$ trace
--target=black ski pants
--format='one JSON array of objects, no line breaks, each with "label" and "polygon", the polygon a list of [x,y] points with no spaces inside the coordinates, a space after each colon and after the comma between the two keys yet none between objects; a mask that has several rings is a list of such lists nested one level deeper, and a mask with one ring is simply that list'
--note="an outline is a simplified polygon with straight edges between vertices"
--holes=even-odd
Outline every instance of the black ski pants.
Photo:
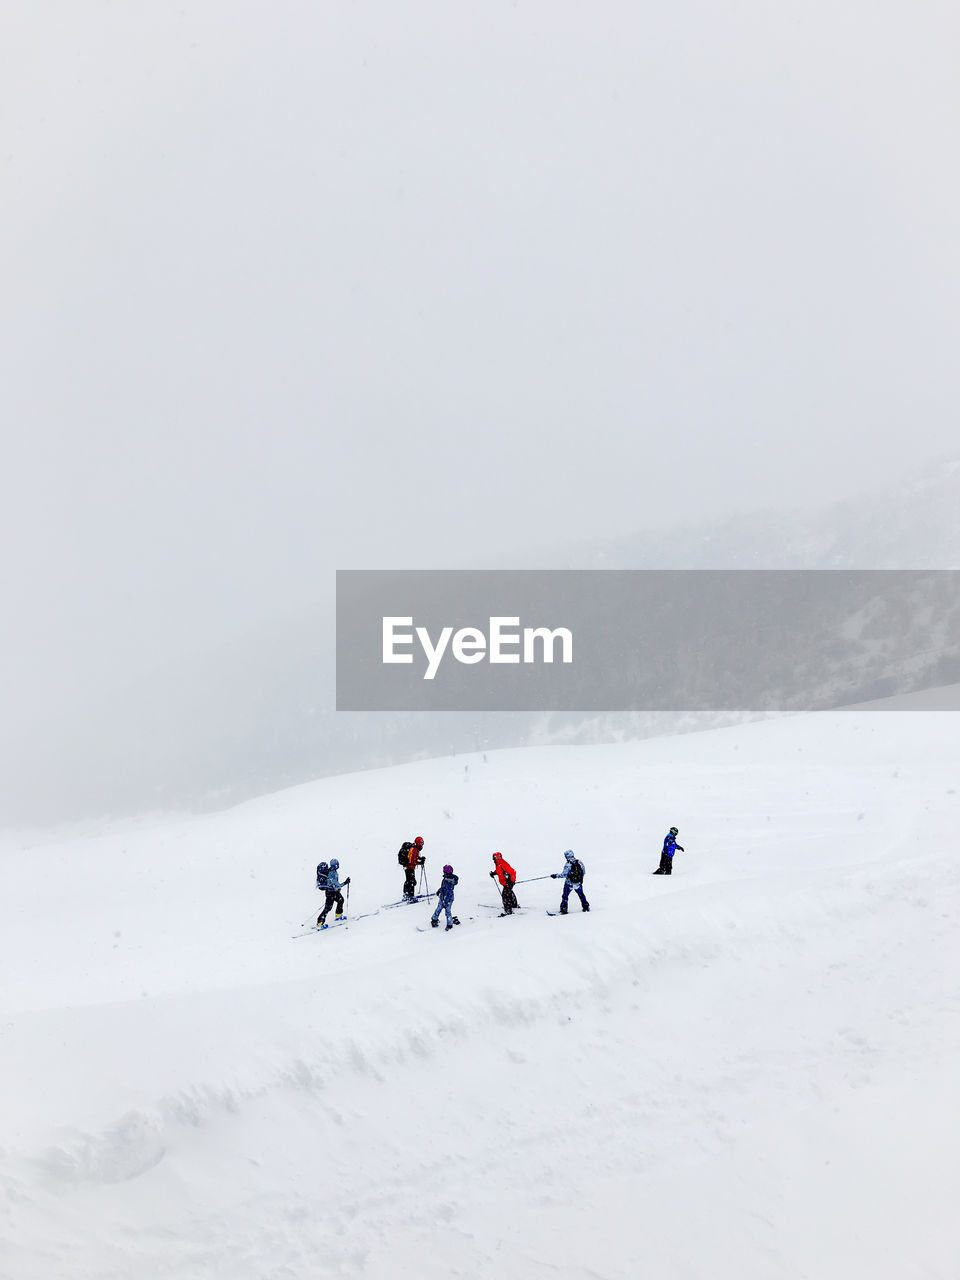
[{"label": "black ski pants", "polygon": [[661,856],[660,864],[658,868],[653,874],[672,875],[672,858],[665,851]]},{"label": "black ski pants", "polygon": [[413,897],[416,893],[416,880],[417,866],[407,866],[405,873],[405,879],[403,889],[403,896],[408,897]]},{"label": "black ski pants", "polygon": [[510,912],[519,906],[513,887],[514,883],[509,877],[505,877],[505,882],[501,889],[501,894],[503,906],[505,912]]},{"label": "black ski pants", "polygon": [[323,923],[332,906],[336,903],[336,915],[339,916],[343,914],[344,902],[343,895],[337,890],[327,889],[325,892],[325,905],[322,911],[318,917],[318,925]]}]

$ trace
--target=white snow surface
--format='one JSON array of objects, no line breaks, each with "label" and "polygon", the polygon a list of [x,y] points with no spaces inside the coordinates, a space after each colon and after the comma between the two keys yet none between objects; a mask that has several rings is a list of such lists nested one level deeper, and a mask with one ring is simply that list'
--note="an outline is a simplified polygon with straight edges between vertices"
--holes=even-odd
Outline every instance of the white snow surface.
[{"label": "white snow surface", "polygon": [[[213,815],[144,823],[82,839],[1,850],[0,1275],[14,1279],[298,1280],[308,1277],[470,1277],[686,1280],[955,1280],[960,1273],[960,942],[960,716],[946,712],[858,713],[845,710],[615,746],[511,750],[326,779]],[[292,939],[319,907],[313,872],[319,858],[340,857],[354,916],[399,898],[398,845],[423,833],[431,884],[447,860],[457,869],[459,929],[421,932],[431,908],[420,903]],[[500,920],[488,871],[499,848],[525,878],[559,871],[567,846],[584,858],[592,912],[553,919],[560,885],[548,879],[517,887],[524,914]],[[676,822],[682,845],[672,878],[652,877],[664,831]]]}]

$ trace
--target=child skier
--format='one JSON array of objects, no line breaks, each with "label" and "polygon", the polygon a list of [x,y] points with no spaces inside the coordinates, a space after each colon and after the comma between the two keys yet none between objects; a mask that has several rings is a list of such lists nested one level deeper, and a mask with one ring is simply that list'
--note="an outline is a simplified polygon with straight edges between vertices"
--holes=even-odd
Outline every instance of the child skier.
[{"label": "child skier", "polygon": [[489,873],[491,877],[498,880],[501,887],[501,894],[503,905],[503,915],[509,915],[519,905],[514,892],[514,886],[516,882],[516,872],[505,860],[501,852],[497,852],[492,855],[495,866],[495,870]]},{"label": "child skier", "polygon": [[[325,906],[318,917],[317,924],[320,929],[327,929],[326,918],[332,906],[336,904],[335,918],[339,919],[343,916],[344,902],[341,890],[351,882],[349,877],[341,883],[338,874],[340,863],[335,857],[329,864],[321,863],[317,870],[317,886],[325,891]],[[321,885],[321,871],[323,867],[327,868]]]},{"label": "child skier", "polygon": [[452,866],[448,865],[443,866],[443,877],[438,894],[438,901],[431,920],[431,925],[437,928],[441,909],[446,912],[446,931],[450,931],[454,925],[460,925],[459,919],[453,915],[451,909],[454,898],[454,890],[459,881],[459,877],[454,874]]},{"label": "child skier", "polygon": [[672,875],[672,860],[676,850],[684,851],[683,847],[676,844],[676,838],[679,830],[673,825],[664,839],[659,866],[652,874],[659,875]]},{"label": "child skier", "polygon": [[564,884],[560,909],[560,914],[566,914],[568,909],[568,900],[571,890],[575,890],[580,898],[582,911],[590,911],[590,905],[585,896],[583,888],[583,882],[585,875],[585,865],[581,860],[577,859],[572,850],[567,850],[564,855],[565,859],[565,868],[559,873],[553,873],[551,878],[564,878]]},{"label": "child skier", "polygon": [[402,895],[404,900],[413,901],[416,895],[416,869],[425,863],[425,858],[421,852],[424,845],[424,840],[422,836],[416,836],[413,842],[404,842],[398,852],[398,862],[405,871],[405,876]]}]

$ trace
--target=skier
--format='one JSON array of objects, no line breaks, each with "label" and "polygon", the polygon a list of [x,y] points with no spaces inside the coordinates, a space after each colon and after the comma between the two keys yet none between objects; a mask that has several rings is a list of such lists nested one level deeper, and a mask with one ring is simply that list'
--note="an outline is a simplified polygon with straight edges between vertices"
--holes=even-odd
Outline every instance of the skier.
[{"label": "skier", "polygon": [[[318,917],[317,924],[320,929],[327,928],[326,918],[332,906],[336,903],[335,919],[340,919],[343,915],[344,901],[341,889],[350,884],[350,877],[340,883],[338,874],[340,863],[335,857],[329,864],[321,863],[318,867],[318,888],[325,889],[325,906]],[[321,884],[321,871],[322,867],[327,867],[323,884]]]},{"label": "skier", "polygon": [[461,921],[450,911],[454,900],[454,890],[459,881],[459,877],[454,874],[452,866],[448,865],[443,866],[443,877],[438,894],[438,901],[431,920],[431,925],[437,928],[441,909],[446,912],[446,931],[450,931],[454,925],[459,925]]},{"label": "skier", "polygon": [[424,845],[424,840],[422,836],[416,836],[413,842],[404,842],[398,852],[398,864],[405,869],[405,877],[403,889],[403,900],[413,901],[416,895],[416,869],[425,863],[425,858],[421,852]]},{"label": "skier", "polygon": [[684,851],[683,847],[677,844],[676,840],[678,829],[673,825],[664,839],[659,866],[652,874],[659,875],[672,875],[672,860],[676,850]]},{"label": "skier", "polygon": [[566,914],[568,909],[568,900],[571,890],[575,890],[580,898],[582,911],[590,911],[590,905],[584,894],[583,887],[583,882],[585,875],[585,864],[577,858],[571,849],[564,852],[565,862],[565,868],[559,873],[553,873],[551,878],[564,878],[564,884],[560,909],[560,914]]},{"label": "skier", "polygon": [[514,890],[514,886],[516,882],[516,872],[505,860],[501,852],[497,852],[492,855],[495,866],[495,870],[489,873],[491,877],[497,879],[501,887],[501,895],[504,909],[503,914],[508,915],[519,906]]}]

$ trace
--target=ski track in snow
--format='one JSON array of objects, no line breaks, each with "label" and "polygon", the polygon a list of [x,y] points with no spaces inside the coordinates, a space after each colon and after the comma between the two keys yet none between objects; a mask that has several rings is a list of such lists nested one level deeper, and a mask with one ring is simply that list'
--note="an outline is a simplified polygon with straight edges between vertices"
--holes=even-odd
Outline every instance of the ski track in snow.
[{"label": "ski track in snow", "polygon": [[[6,920],[0,947],[4,980],[0,1098],[0,1275],[18,1279],[356,1276],[665,1277],[669,1280],[956,1277],[960,1234],[953,1225],[960,1165],[951,1131],[960,1101],[960,872],[956,770],[960,724],[954,715],[843,713],[792,718],[643,743],[489,753],[463,784],[463,757],[326,780],[226,811],[20,850],[12,837],[0,855]],[[316,861],[335,852],[351,880],[355,916],[396,898],[395,847],[417,830],[427,837],[428,875],[450,860],[461,876],[455,909],[476,917],[456,930],[420,932],[434,904],[416,904],[295,941],[290,936],[320,898],[310,891]],[[568,846],[586,861],[590,915],[558,920],[559,881],[517,885],[526,912],[509,922],[471,906],[489,895],[490,853],[500,847],[525,877],[558,870]],[[676,821],[685,847],[670,878],[652,877],[663,832]]]}]

